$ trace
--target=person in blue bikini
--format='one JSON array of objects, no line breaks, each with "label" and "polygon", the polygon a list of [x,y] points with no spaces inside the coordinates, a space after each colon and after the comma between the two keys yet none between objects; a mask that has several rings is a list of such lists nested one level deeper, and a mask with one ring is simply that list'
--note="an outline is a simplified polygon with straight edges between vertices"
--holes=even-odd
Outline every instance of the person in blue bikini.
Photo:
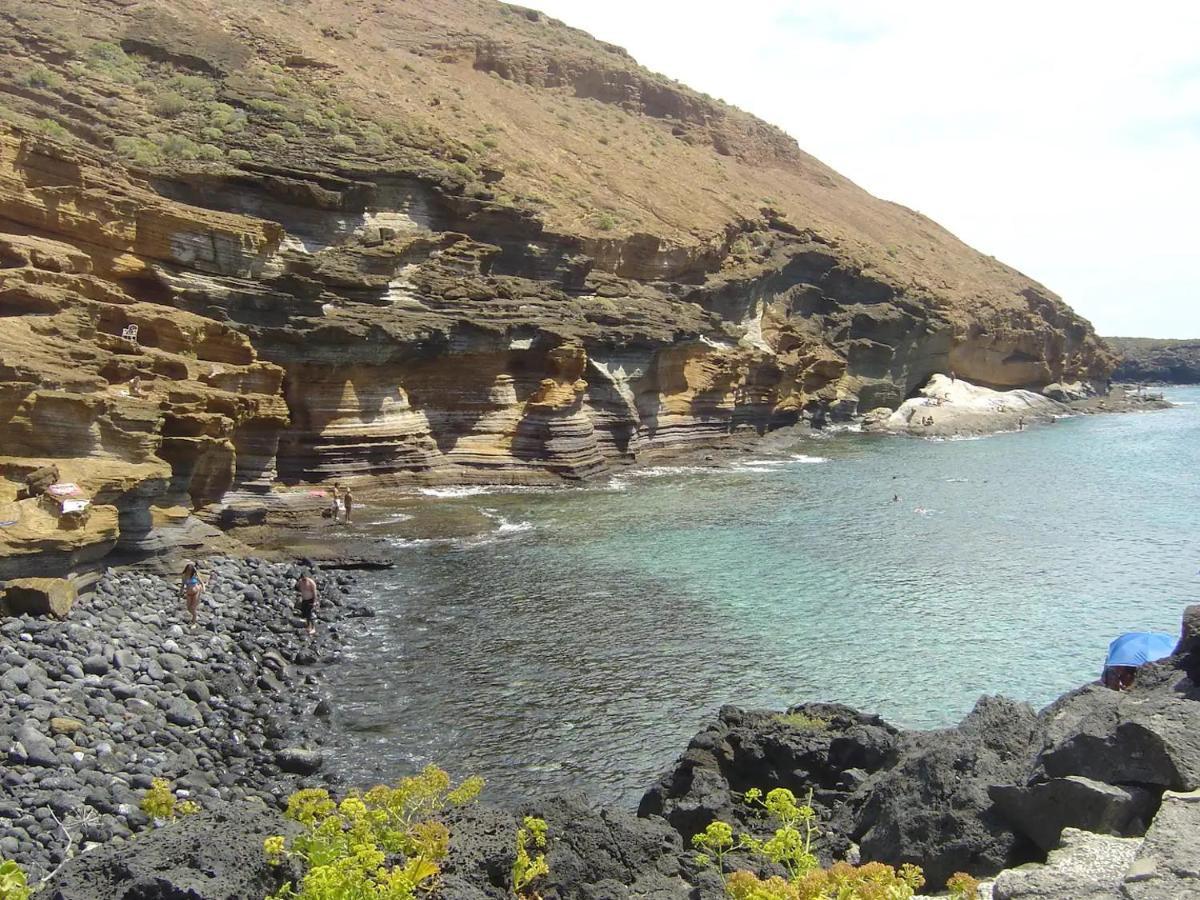
[{"label": "person in blue bikini", "polygon": [[191,627],[195,627],[197,623],[197,613],[203,585],[195,563],[189,561],[185,565],[181,578],[181,591],[184,596],[189,614]]}]

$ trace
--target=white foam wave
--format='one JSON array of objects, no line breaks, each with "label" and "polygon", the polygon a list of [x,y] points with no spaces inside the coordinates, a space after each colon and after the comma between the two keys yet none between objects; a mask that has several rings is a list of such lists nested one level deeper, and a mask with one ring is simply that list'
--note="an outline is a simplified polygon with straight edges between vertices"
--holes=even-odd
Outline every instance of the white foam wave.
[{"label": "white foam wave", "polygon": [[497,523],[493,535],[506,535],[523,533],[533,530],[534,524],[528,521],[513,522],[494,509],[480,509],[483,515]]},{"label": "white foam wave", "polygon": [[492,492],[491,488],[480,486],[456,486],[440,488],[420,488],[419,493],[428,496],[444,499],[460,498],[487,494]]},{"label": "white foam wave", "polygon": [[819,456],[815,456],[804,454],[793,454],[790,459],[796,462],[808,464],[818,464],[830,462],[830,458]]}]

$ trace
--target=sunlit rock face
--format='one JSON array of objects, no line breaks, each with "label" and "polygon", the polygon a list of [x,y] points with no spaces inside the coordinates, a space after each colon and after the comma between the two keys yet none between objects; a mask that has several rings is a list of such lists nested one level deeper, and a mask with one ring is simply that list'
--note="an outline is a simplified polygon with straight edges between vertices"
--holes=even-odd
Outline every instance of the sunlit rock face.
[{"label": "sunlit rock face", "polygon": [[[162,554],[212,541],[210,525],[271,524],[320,486],[556,482],[593,477],[643,456],[901,404],[938,372],[997,389],[1105,379],[1114,360],[1082,320],[1042,286],[967,247],[924,217],[867,195],[769,125],[644,70],[622,52],[544,17],[451,0],[377,6],[352,30],[314,6],[311,19],[219,0],[206,12],[169,2],[72,11],[17,1],[26,12],[0,40],[12,85],[0,123],[0,523],[0,578],[42,573],[43,566],[82,577],[104,559]],[[50,465],[85,508],[67,513],[25,481]]]}]

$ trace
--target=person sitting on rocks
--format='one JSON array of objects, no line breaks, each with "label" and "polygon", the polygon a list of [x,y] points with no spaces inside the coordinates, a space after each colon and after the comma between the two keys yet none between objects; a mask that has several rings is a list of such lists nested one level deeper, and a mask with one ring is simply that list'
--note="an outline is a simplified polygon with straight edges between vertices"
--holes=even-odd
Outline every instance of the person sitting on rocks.
[{"label": "person sitting on rocks", "polygon": [[184,596],[192,627],[196,626],[200,596],[203,589],[203,584],[195,562],[187,561],[181,576],[181,591]]},{"label": "person sitting on rocks", "polygon": [[300,597],[300,612],[306,623],[306,630],[309,635],[315,635],[315,612],[319,602],[319,595],[316,583],[309,573],[304,573],[297,581],[295,585]]},{"label": "person sitting on rocks", "polygon": [[1117,666],[1107,666],[1104,671],[1102,680],[1104,685],[1112,690],[1127,691],[1132,687],[1136,676],[1137,668],[1132,666]]}]

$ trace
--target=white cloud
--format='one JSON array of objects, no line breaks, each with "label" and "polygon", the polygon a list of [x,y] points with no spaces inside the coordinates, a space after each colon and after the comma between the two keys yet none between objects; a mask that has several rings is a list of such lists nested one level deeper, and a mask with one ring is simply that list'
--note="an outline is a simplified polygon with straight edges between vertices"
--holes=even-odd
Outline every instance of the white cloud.
[{"label": "white cloud", "polygon": [[1103,2],[1013,0],[988,6],[952,0],[827,0],[715,3],[678,0],[526,0],[541,10],[628,49],[640,62],[782,126],[806,149],[877,195],[919,209],[984,252],[993,254],[1051,287],[1106,333],[1200,337],[1200,268],[1194,264],[1200,211],[1200,65],[1196,52],[1200,4],[1151,0],[1135,6]]}]

